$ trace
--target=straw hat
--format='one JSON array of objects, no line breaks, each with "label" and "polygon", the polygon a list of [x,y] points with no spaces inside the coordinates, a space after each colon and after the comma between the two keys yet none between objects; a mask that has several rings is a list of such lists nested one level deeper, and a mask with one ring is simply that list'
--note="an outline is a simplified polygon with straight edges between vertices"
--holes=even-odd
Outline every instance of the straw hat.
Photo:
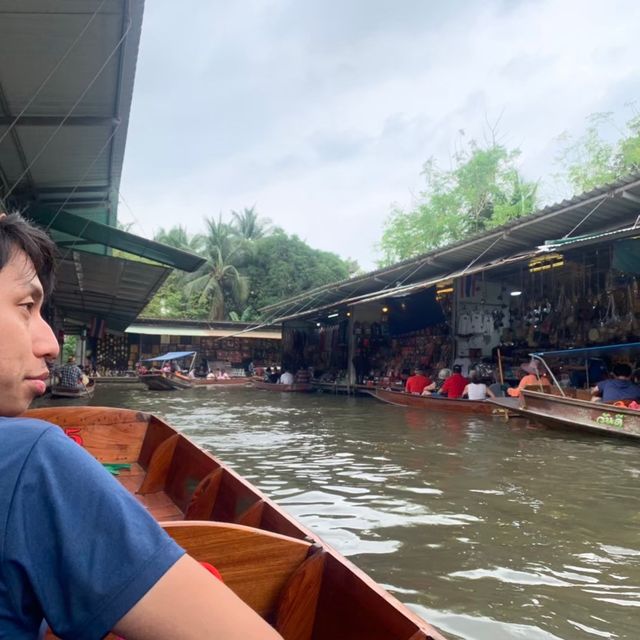
[{"label": "straw hat", "polygon": [[538,367],[536,362],[534,361],[530,361],[532,362],[525,363],[521,365],[521,369],[527,373],[529,374],[538,375],[539,373]]}]

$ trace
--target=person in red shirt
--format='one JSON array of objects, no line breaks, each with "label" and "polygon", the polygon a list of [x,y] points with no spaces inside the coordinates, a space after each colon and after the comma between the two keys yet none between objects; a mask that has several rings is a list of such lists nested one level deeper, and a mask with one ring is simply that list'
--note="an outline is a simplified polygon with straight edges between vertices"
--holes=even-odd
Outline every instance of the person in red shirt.
[{"label": "person in red shirt", "polygon": [[461,398],[468,381],[461,373],[461,365],[454,365],[452,375],[447,378],[440,390],[440,394],[448,397],[449,398]]},{"label": "person in red shirt", "polygon": [[414,375],[409,377],[406,382],[405,389],[406,392],[416,395],[420,395],[426,386],[427,387],[433,383],[429,377],[425,376],[423,370],[416,368]]}]

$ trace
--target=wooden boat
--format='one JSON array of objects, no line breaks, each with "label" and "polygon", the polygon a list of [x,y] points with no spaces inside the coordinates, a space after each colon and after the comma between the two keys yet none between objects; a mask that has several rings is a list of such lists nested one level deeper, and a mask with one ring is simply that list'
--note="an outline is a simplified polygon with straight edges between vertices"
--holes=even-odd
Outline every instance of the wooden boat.
[{"label": "wooden boat", "polygon": [[310,392],[314,389],[311,383],[303,383],[283,384],[260,381],[254,381],[253,386],[258,389],[276,392]]},{"label": "wooden boat", "polygon": [[188,389],[193,388],[193,382],[189,377],[179,373],[165,373],[158,371],[152,371],[138,376],[138,380],[144,384],[151,390],[165,390]]},{"label": "wooden boat", "polygon": [[74,440],[105,465],[110,465],[117,478],[191,555],[201,562],[209,562],[218,568],[226,585],[274,626],[286,640],[444,640],[443,636],[398,601],[337,552],[228,467],[155,416],[132,410],[92,407],[31,410],[26,415],[57,424]]},{"label": "wooden boat", "polygon": [[73,388],[66,387],[59,385],[52,385],[50,388],[50,393],[51,397],[68,398],[88,398],[93,396],[95,389],[95,380],[89,379],[88,384]]},{"label": "wooden boat", "polygon": [[546,426],[557,428],[566,428],[610,435],[640,438],[640,411],[610,404],[593,402],[560,395],[524,389],[518,399],[496,399],[493,403],[502,407],[508,407],[519,415]]},{"label": "wooden boat", "polygon": [[228,386],[233,387],[250,386],[252,383],[251,379],[246,377],[232,377],[234,378],[222,379],[195,378],[191,380],[194,387],[205,387]]},{"label": "wooden boat", "polygon": [[464,399],[454,399],[438,396],[420,396],[407,393],[403,391],[396,391],[379,388],[363,388],[359,390],[383,402],[399,406],[419,408],[431,411],[449,411],[474,414],[499,414],[504,415],[504,410],[497,406],[486,401],[475,401]]}]

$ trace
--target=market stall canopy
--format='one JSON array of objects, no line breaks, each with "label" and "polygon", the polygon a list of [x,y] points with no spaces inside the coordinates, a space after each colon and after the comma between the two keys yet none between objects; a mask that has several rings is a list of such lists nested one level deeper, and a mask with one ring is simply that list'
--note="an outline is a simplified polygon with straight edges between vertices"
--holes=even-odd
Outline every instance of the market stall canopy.
[{"label": "market stall canopy", "polygon": [[366,274],[314,289],[261,309],[262,313],[274,322],[314,316],[320,311],[355,299],[362,300],[370,296],[393,296],[403,289],[415,286],[422,288],[443,279],[460,276],[489,264],[512,260],[520,255],[541,251],[539,247],[552,238],[577,238],[586,234],[606,233],[637,224],[640,211],[640,172],[626,178],[559,203],[541,209],[533,214],[513,220],[509,223],[447,246]]},{"label": "market stall canopy", "polygon": [[85,326],[90,325],[95,318],[103,319],[108,329],[122,331],[135,319],[147,303],[147,299],[155,293],[170,271],[165,267],[118,258],[74,251],[68,253],[59,263],[55,289],[52,298],[53,305],[64,318],[64,330],[70,333],[77,333]]},{"label": "market stall canopy", "polygon": [[2,0],[0,8],[0,209],[20,211],[49,232],[60,248],[58,288],[53,298],[56,316],[67,331],[76,331],[96,317],[105,321],[108,328],[123,330],[139,313],[170,271],[164,267],[111,258],[112,248],[172,267],[193,272],[204,260],[189,253],[116,229],[120,185],[144,6],[144,0]]},{"label": "market stall canopy", "polygon": [[261,324],[225,321],[182,320],[151,318],[139,318],[128,327],[126,332],[131,334],[146,335],[155,335],[205,337],[223,338],[238,337],[249,339],[265,339],[280,340],[282,336],[281,326],[266,326]]},{"label": "market stall canopy", "polygon": [[551,357],[570,357],[577,356],[584,357],[605,355],[605,353],[632,350],[640,351],[640,342],[632,343],[619,343],[615,344],[573,349],[559,350],[539,352],[535,352],[530,355],[544,358]]},{"label": "market stall canopy", "polygon": [[163,355],[158,356],[142,360],[143,362],[158,361],[167,361],[180,359],[186,357],[195,355],[197,353],[194,351],[184,351],[182,352],[169,352]]}]

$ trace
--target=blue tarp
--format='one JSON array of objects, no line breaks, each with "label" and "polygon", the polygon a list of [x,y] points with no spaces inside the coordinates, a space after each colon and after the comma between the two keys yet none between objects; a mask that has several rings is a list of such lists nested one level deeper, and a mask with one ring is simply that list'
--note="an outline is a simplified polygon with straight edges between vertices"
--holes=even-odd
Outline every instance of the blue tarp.
[{"label": "blue tarp", "polygon": [[569,357],[578,356],[602,355],[607,352],[616,351],[627,349],[640,349],[640,342],[636,342],[634,343],[623,343],[574,349],[561,350],[555,351],[535,352],[531,354],[540,357],[563,356]]},{"label": "blue tarp", "polygon": [[194,355],[197,352],[193,351],[187,352],[169,352],[163,355],[143,360],[144,362],[155,361],[166,361],[179,359],[185,357]]}]

